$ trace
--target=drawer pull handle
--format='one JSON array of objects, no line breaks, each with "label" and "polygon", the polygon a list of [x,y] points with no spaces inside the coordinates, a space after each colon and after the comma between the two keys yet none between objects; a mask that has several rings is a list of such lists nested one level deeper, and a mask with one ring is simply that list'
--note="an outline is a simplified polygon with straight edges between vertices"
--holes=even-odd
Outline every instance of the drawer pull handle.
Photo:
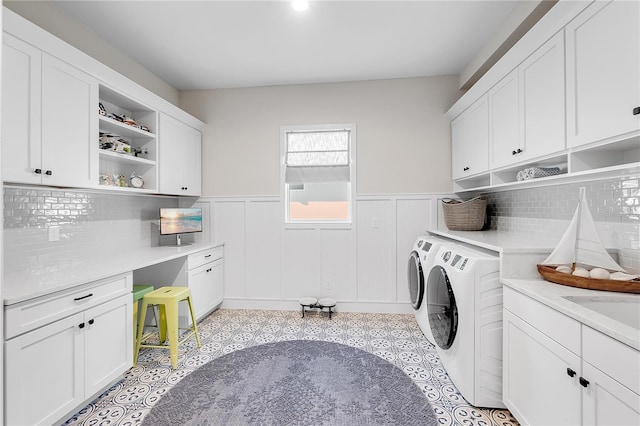
[{"label": "drawer pull handle", "polygon": [[75,298],[74,297],[74,301],[79,301],[93,296],[93,294],[91,293],[89,294],[81,297]]},{"label": "drawer pull handle", "polygon": [[212,257],[211,256],[213,255],[209,254],[204,256],[206,258]]},{"label": "drawer pull handle", "polygon": [[579,378],[579,383],[584,387],[586,388],[589,384],[590,382],[582,377]]},{"label": "drawer pull handle", "polygon": [[83,329],[85,327],[85,323],[81,323],[78,325],[80,329]]},{"label": "drawer pull handle", "polygon": [[42,174],[42,169],[38,168],[37,167],[34,171],[34,173],[38,174]]},{"label": "drawer pull handle", "polygon": [[570,377],[574,377],[576,374],[576,372],[570,368],[567,368],[567,373]]},{"label": "drawer pull handle", "polygon": [[636,107],[634,108],[633,109],[633,115],[640,115],[640,107]]},{"label": "drawer pull handle", "polygon": [[51,176],[52,175],[52,171],[50,170],[48,170],[44,173],[48,176]]},{"label": "drawer pull handle", "polygon": [[206,272],[210,272],[213,270],[210,268],[206,270]]},{"label": "drawer pull handle", "polygon": [[464,166],[463,171],[468,171],[469,169],[469,167],[465,167]]}]

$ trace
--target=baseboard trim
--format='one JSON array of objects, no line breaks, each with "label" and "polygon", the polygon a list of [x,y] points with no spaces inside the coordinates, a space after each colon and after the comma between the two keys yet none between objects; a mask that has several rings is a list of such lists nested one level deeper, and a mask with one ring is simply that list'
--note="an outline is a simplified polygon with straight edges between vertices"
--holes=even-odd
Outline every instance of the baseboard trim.
[{"label": "baseboard trim", "polygon": [[[344,301],[338,301],[333,311],[337,313],[342,312],[373,313],[404,314],[413,314],[414,311],[409,303],[362,302]],[[221,306],[224,309],[244,309],[267,310],[301,310],[298,300],[249,299],[231,298],[225,298]]]}]

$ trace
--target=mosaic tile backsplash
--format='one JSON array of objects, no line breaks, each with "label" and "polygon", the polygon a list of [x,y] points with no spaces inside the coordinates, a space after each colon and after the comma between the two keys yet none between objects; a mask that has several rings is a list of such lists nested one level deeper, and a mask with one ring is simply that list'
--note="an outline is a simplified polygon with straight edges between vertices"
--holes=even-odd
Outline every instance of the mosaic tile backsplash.
[{"label": "mosaic tile backsplash", "polygon": [[[129,195],[30,187],[4,186],[4,242],[5,270],[9,272],[26,268],[36,259],[80,256],[85,253],[104,253],[105,257],[115,250],[128,250],[138,247],[146,247],[159,245],[160,239],[157,222],[159,207],[178,207],[177,197]],[[53,226],[58,226],[60,241],[49,242],[49,228]]]},{"label": "mosaic tile backsplash", "polygon": [[485,194],[488,198],[490,221],[490,228],[522,235],[528,238],[558,240],[564,232],[576,209],[580,187],[586,187],[586,195],[592,215],[604,244],[609,248],[617,248],[620,264],[631,272],[640,273],[640,176],[629,177],[515,190]]}]

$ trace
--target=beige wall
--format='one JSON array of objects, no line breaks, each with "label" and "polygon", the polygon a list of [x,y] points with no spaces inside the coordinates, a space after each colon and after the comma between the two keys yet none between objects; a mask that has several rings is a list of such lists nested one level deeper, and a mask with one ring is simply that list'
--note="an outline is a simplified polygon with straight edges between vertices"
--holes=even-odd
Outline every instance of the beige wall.
[{"label": "beige wall", "polygon": [[8,1],[4,0],[2,4],[18,14],[80,50],[129,78],[154,93],[172,103],[177,105],[178,97],[178,91],[123,52],[113,47],[84,24],[67,14],[55,5],[51,0],[37,1]]},{"label": "beige wall", "polygon": [[451,191],[449,120],[444,113],[459,96],[457,76],[448,76],[326,84],[298,85],[180,92],[180,107],[207,123],[203,133],[203,196],[218,196],[279,195],[280,151],[279,129],[281,125],[357,123],[357,194],[431,193]]}]

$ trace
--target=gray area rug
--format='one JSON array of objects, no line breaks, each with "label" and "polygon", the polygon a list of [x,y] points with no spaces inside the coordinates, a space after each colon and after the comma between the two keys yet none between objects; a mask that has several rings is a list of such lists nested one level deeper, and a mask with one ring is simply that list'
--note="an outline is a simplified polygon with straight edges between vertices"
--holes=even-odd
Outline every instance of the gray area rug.
[{"label": "gray area rug", "polygon": [[331,342],[296,340],[259,345],[233,352],[213,360],[191,373],[165,394],[144,418],[143,425],[151,426],[172,425],[406,425],[436,426],[437,421],[427,400],[422,392],[402,370],[382,358],[359,349]]}]

